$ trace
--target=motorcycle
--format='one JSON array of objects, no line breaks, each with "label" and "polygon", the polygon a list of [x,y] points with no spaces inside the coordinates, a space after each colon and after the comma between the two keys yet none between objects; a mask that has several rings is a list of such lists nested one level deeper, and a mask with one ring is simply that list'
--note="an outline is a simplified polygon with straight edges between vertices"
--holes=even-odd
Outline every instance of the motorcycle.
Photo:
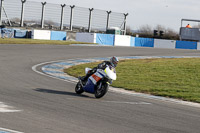
[{"label": "motorcycle", "polygon": [[[117,78],[115,68],[110,66],[107,66],[105,70],[99,69],[97,69],[97,71],[89,77],[87,81],[85,81],[85,82],[81,80],[81,77],[79,77],[79,80],[75,88],[75,92],[78,94],[83,94],[81,93],[86,92],[94,94],[96,98],[100,98],[104,96],[107,92],[109,87],[109,85],[111,85],[113,80],[117,80],[115,79]],[[85,72],[86,74],[91,70],[93,69],[89,68],[85,68]]]}]

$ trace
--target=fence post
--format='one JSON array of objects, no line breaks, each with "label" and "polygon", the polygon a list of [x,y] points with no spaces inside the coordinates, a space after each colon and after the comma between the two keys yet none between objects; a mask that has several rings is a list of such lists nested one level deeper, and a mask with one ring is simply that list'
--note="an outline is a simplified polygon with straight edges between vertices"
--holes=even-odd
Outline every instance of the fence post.
[{"label": "fence post", "polygon": [[71,6],[70,5],[71,10],[70,21],[70,29],[72,32],[73,24],[73,10],[75,6],[75,5]]},{"label": "fence post", "polygon": [[112,11],[107,11],[107,19],[106,32],[108,30],[109,26],[109,21],[110,15]]},{"label": "fence post", "polygon": [[24,12],[25,4],[26,0],[21,0],[22,4],[21,15],[20,27],[23,27],[24,25]]},{"label": "fence post", "polygon": [[91,28],[92,16],[92,11],[95,9],[91,8],[91,10],[89,7],[89,13],[90,11],[89,16],[89,21],[88,28],[88,32],[91,32]]},{"label": "fence post", "polygon": [[4,0],[1,0],[0,15],[0,25],[2,25],[2,14],[3,10],[4,6],[3,8],[4,2]]},{"label": "fence post", "polygon": [[126,35],[126,21],[128,14],[128,13],[125,14],[124,12],[124,35]]},{"label": "fence post", "polygon": [[43,30],[44,26],[44,22],[45,8],[45,4],[46,6],[47,2],[41,2],[42,6],[42,10],[41,23],[41,27]]},{"label": "fence post", "polygon": [[61,17],[60,30],[63,30],[63,22],[64,18],[63,20],[64,16],[64,7],[67,5],[65,4],[62,5],[61,3],[61,9],[62,7],[61,12]]}]

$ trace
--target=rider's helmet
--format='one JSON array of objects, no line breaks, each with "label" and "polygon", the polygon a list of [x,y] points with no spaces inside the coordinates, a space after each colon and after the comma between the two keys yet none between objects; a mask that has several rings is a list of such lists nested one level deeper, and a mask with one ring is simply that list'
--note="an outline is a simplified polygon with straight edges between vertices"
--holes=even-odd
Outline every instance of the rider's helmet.
[{"label": "rider's helmet", "polygon": [[114,67],[116,67],[119,61],[117,57],[113,56],[110,60],[111,65]]}]

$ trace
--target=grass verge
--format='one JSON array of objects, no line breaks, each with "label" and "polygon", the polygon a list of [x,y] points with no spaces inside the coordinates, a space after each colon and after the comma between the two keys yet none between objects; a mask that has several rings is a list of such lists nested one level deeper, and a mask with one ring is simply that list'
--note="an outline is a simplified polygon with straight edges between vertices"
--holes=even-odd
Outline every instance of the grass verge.
[{"label": "grass verge", "polygon": [[0,38],[0,44],[47,44],[62,45],[77,44],[88,44],[88,43],[73,41],[64,41],[48,40],[43,40],[27,39],[23,39],[7,38]]},{"label": "grass verge", "polygon": [[[130,60],[124,60],[120,61],[118,67],[116,68],[117,74],[117,80],[113,82],[112,86],[125,89],[154,95],[180,99],[182,100],[195,102],[200,103],[200,59],[196,58],[183,58],[181,59],[152,59]],[[63,71],[67,72],[70,75],[75,76],[75,77],[84,75],[84,67],[94,67],[99,63],[88,63],[90,64],[85,64],[72,67]]]}]

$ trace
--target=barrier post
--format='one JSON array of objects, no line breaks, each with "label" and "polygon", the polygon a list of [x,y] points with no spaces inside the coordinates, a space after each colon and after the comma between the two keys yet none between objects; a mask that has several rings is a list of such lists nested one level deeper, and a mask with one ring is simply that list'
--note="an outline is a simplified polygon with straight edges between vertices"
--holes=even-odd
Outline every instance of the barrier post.
[{"label": "barrier post", "polygon": [[127,12],[125,15],[124,13],[124,35],[126,35],[126,22],[128,14]]},{"label": "barrier post", "polygon": [[20,27],[23,27],[24,25],[24,12],[25,4],[26,0],[21,0],[22,4],[21,15]]},{"label": "barrier post", "polygon": [[44,26],[44,21],[45,9],[45,5],[48,3],[44,2],[41,2],[42,6],[42,10],[41,23],[41,27],[43,30]]},{"label": "barrier post", "polygon": [[93,8],[89,8],[89,13],[90,11],[89,16],[89,21],[88,28],[88,32],[91,32],[91,28],[92,16],[92,12],[94,9]]},{"label": "barrier post", "polygon": [[70,5],[71,10],[70,21],[70,29],[72,32],[73,24],[73,10],[75,6],[75,5],[71,6]]},{"label": "barrier post", "polygon": [[1,0],[0,11],[0,25],[2,25],[2,14],[3,10],[4,0]]},{"label": "barrier post", "polygon": [[110,15],[112,11],[107,11],[107,20],[106,31],[107,31],[109,27],[109,23]]},{"label": "barrier post", "polygon": [[64,18],[63,20],[64,16],[64,7],[67,5],[65,4],[62,5],[61,3],[61,9],[62,7],[61,12],[61,17],[60,30],[63,30],[63,22]]}]

